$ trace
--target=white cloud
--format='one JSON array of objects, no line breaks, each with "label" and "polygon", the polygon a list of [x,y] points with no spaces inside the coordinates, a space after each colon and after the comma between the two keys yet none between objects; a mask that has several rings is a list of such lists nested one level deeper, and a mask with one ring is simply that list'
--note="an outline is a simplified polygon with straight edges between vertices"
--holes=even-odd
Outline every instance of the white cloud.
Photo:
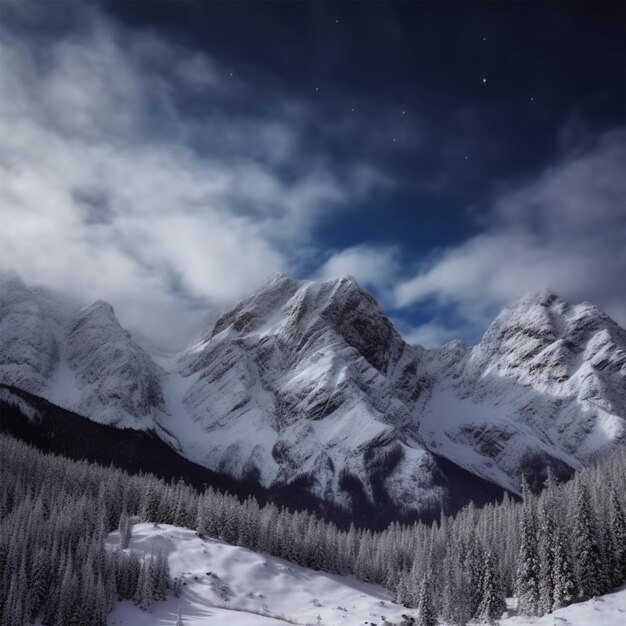
[{"label": "white cloud", "polygon": [[[330,163],[305,149],[298,122],[303,106],[291,102],[285,94],[268,92],[235,78],[213,58],[160,41],[148,33],[128,32],[92,7],[79,7],[72,23],[81,26],[62,36],[29,38],[5,20],[0,28],[0,270],[15,270],[29,283],[42,284],[86,301],[102,297],[112,302],[122,322],[171,347],[183,342],[208,308],[228,305],[272,274],[290,268],[319,218],[379,184],[377,174],[360,164],[338,175]],[[236,113],[232,99],[242,103],[265,97],[271,114],[259,112]],[[181,113],[179,99],[182,90],[188,99],[202,98],[201,112],[196,116]],[[291,166],[289,177],[280,175],[281,166]]]},{"label": "white cloud", "polygon": [[422,267],[413,277],[398,284],[395,290],[396,304],[401,307],[427,302],[453,308],[466,320],[480,326],[488,322],[499,308],[526,293],[547,288],[572,301],[590,300],[602,307],[620,323],[626,326],[626,136],[624,130],[616,130],[597,139],[594,146],[583,153],[577,152],[543,173],[538,179],[520,188],[501,194],[495,199],[487,220],[488,228],[461,244],[443,251],[430,263]]},{"label": "white cloud", "polygon": [[417,327],[408,329],[402,332],[405,341],[413,345],[420,345],[426,348],[437,348],[454,339],[458,339],[460,335],[457,328],[452,329],[440,324],[436,322],[428,322]]},{"label": "white cloud", "polygon": [[332,255],[322,266],[317,274],[319,278],[325,280],[340,277],[346,275],[351,275],[363,286],[385,291],[393,283],[399,270],[398,251],[394,246],[377,246],[364,244],[345,249]]}]

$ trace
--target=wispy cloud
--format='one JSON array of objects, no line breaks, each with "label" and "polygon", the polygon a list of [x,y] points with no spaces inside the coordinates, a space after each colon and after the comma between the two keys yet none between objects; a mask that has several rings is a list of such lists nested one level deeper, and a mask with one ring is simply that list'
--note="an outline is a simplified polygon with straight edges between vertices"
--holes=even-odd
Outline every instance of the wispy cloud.
[{"label": "wispy cloud", "polygon": [[324,154],[309,150],[304,139],[308,105],[292,98],[287,91],[245,81],[213,58],[158,39],[146,32],[129,32],[93,7],[73,7],[71,27],[53,36],[21,36],[33,20],[15,5],[0,26],[0,205],[3,226],[0,230],[0,269],[17,270],[27,282],[43,284],[85,300],[103,298],[113,302],[123,322],[172,347],[185,339],[209,306],[226,306],[262,281],[268,274],[293,268],[301,246],[309,240],[314,225],[329,211],[345,206],[381,182],[377,172],[358,162],[336,169]]},{"label": "wispy cloud", "polygon": [[320,269],[317,277],[324,280],[331,279],[347,275],[351,275],[362,285],[367,288],[372,288],[378,291],[385,291],[395,282],[400,268],[399,257],[399,251],[396,247],[367,244],[361,244],[333,253],[325,262]]},{"label": "wispy cloud", "polygon": [[[479,217],[485,225],[482,231],[460,244],[441,251],[431,262],[420,267],[415,275],[401,282],[395,289],[395,303],[400,308],[425,303],[454,309],[457,315],[476,327],[483,327],[502,306],[526,293],[546,288],[553,290],[571,301],[591,300],[602,307],[623,326],[626,322],[626,133],[621,129],[600,136],[583,150],[574,150],[555,165],[547,169],[536,179],[516,188],[499,192],[487,214]],[[429,337],[449,335],[449,328],[429,324],[426,329]],[[424,331],[418,331],[413,337],[417,340]]]}]

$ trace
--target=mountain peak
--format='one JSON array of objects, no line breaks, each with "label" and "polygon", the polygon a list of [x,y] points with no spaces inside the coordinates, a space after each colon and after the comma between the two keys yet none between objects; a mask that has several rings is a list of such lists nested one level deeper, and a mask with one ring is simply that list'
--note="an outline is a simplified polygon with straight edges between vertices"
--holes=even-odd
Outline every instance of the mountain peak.
[{"label": "mountain peak", "polygon": [[522,296],[515,305],[515,308],[534,304],[545,307],[549,307],[556,303],[563,303],[567,304],[566,301],[554,292],[548,289],[540,289],[542,290],[527,293]]},{"label": "mountain peak", "polygon": [[93,302],[92,304],[82,308],[81,311],[84,315],[96,315],[94,314],[106,315],[107,317],[111,317],[116,318],[115,312],[113,306],[109,303],[100,299]]},{"label": "mountain peak", "polygon": [[20,387],[100,422],[134,428],[153,428],[191,460],[234,477],[251,478],[266,486],[285,486],[305,477],[310,494],[349,509],[356,489],[365,499],[382,506],[386,500],[377,501],[382,483],[388,501],[406,511],[438,506],[447,493],[436,459],[442,457],[513,491],[529,462],[545,466],[546,458],[571,469],[624,438],[626,409],[626,332],[595,306],[587,303],[571,305],[549,290],[527,295],[499,315],[474,349],[454,341],[433,352],[413,348],[405,343],[373,298],[351,275],[324,281],[308,281],[277,275],[225,313],[205,340],[174,358],[157,359],[133,340],[117,321],[113,307],[102,300],[82,308],[59,303],[42,289],[25,287],[19,279],[0,279],[0,300],[0,381]]}]

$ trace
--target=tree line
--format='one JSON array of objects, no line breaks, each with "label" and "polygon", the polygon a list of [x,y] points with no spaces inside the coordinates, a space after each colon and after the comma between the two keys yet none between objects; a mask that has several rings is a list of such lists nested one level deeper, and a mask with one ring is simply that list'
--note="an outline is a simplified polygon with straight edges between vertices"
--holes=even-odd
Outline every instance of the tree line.
[{"label": "tree line", "polygon": [[[536,616],[610,590],[626,579],[626,525],[625,516],[626,452],[621,448],[602,463],[576,474],[573,480],[559,485],[549,474],[544,491],[534,496],[525,484],[522,504],[508,497],[479,509],[471,504],[454,516],[442,515],[436,523],[392,524],[380,533],[354,527],[343,530],[311,513],[280,508],[270,503],[261,506],[253,497],[242,500],[210,488],[201,493],[181,481],[167,483],[149,474],[130,475],[119,469],[43,453],[7,435],[0,435],[0,626],[20,626],[40,619],[45,626],[101,626],[118,599],[131,599],[144,611],[168,593],[180,593],[181,581],[171,581],[165,556],[158,553],[143,559],[127,549],[132,531],[131,517],[196,529],[198,533],[293,561],[301,565],[338,574],[351,574],[362,580],[383,585],[405,606],[417,608],[416,624],[430,626],[441,622],[463,625],[472,619],[493,624],[505,610],[504,597],[516,595],[522,612]],[[104,549],[104,538],[114,529],[120,529],[120,548],[114,551]]]}]

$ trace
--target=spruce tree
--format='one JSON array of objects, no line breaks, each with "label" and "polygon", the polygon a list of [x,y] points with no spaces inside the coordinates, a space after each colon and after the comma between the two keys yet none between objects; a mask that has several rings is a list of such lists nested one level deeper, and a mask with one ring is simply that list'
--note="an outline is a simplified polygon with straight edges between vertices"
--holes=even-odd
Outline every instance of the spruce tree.
[{"label": "spruce tree", "polygon": [[120,538],[119,542],[120,548],[125,549],[129,547],[132,532],[132,528],[128,514],[125,510],[120,516],[118,528],[119,532]]},{"label": "spruce tree", "polygon": [[417,619],[416,624],[419,626],[437,626],[438,622],[433,609],[429,584],[425,576],[421,581],[419,597],[417,608]]},{"label": "spruce tree", "polygon": [[573,601],[575,592],[575,577],[574,572],[568,552],[568,548],[561,532],[557,531],[554,541],[554,557],[552,577],[553,579],[553,595],[552,610],[556,610],[568,605]]},{"label": "spruce tree", "polygon": [[539,590],[538,613],[543,614],[551,612],[554,600],[555,550],[555,544],[557,531],[554,520],[544,504],[542,504],[539,511],[539,544],[540,548],[539,557]]},{"label": "spruce tree", "polygon": [[148,612],[150,609],[154,598],[152,570],[152,557],[145,557],[141,563],[140,571],[136,589],[133,599],[134,603],[142,610]]},{"label": "spruce tree", "polygon": [[493,554],[489,552],[485,555],[482,597],[477,613],[478,619],[490,624],[494,624],[502,615],[506,608],[506,603],[502,593],[498,564]]},{"label": "spruce tree", "polygon": [[470,539],[465,559],[465,565],[467,585],[467,591],[469,598],[469,612],[472,617],[476,614],[482,598],[483,578],[484,573],[483,568],[484,555],[482,548],[474,536],[472,535]]},{"label": "spruce tree", "polygon": [[598,542],[595,521],[592,513],[588,491],[585,485],[581,483],[578,487],[576,495],[576,507],[574,525],[574,548],[577,560],[578,595],[582,599],[588,599],[603,592],[600,585],[601,573],[601,557]]},{"label": "spruce tree", "polygon": [[537,615],[539,611],[539,560],[537,550],[537,541],[533,509],[529,506],[525,506],[522,517],[520,544],[516,582],[516,591],[520,610],[529,615]]},{"label": "spruce tree", "polygon": [[616,490],[613,486],[610,491],[610,516],[609,523],[613,540],[612,544],[614,552],[614,558],[616,565],[612,582],[616,587],[626,580],[626,518]]}]

